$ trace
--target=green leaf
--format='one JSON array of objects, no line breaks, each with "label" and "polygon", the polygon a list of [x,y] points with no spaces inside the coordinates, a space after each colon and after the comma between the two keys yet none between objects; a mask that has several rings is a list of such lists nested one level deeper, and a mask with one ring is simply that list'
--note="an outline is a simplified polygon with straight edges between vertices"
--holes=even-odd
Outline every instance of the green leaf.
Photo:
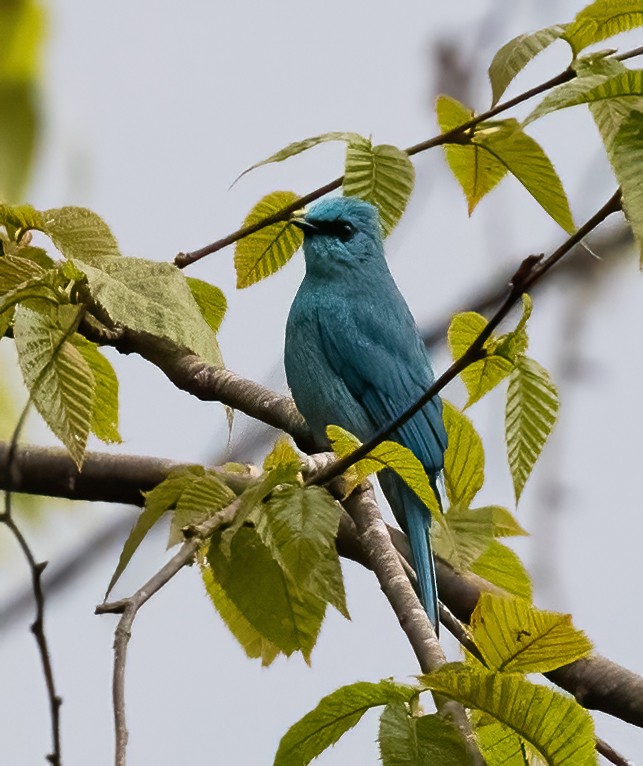
[{"label": "green leaf", "polygon": [[446,526],[433,531],[432,540],[436,554],[448,562],[458,571],[467,571],[476,560],[486,551],[493,540],[497,537],[527,534],[519,525],[507,510],[496,505],[475,509],[454,507],[445,516]]},{"label": "green leaf", "polygon": [[498,338],[492,345],[493,350],[496,355],[501,356],[509,360],[512,364],[516,364],[519,358],[525,355],[528,345],[528,338],[526,327],[528,321],[531,315],[533,306],[531,298],[528,294],[522,293],[523,313],[519,322],[514,330]]},{"label": "green leaf", "polygon": [[338,141],[351,142],[361,138],[357,133],[334,131],[305,139],[288,144],[287,146],[263,160],[249,167],[239,175],[235,182],[251,171],[257,168],[270,163],[280,162],[316,146],[323,142]]},{"label": "green leaf", "polygon": [[300,588],[335,606],[345,617],[349,618],[338,556],[335,544],[340,516],[338,505],[329,493],[321,487],[284,486],[276,489],[262,507],[255,526],[262,541],[289,579]]},{"label": "green leaf", "polygon": [[378,208],[383,235],[387,236],[397,224],[405,210],[414,185],[415,175],[414,167],[406,152],[390,145],[381,145],[373,146],[369,139],[356,136],[347,146],[343,191],[346,196],[356,196],[369,202]]},{"label": "green leaf", "polygon": [[[445,158],[456,179],[461,186],[468,204],[468,212],[470,216],[479,201],[497,185],[507,173],[507,168],[488,152],[476,145],[470,143],[465,145],[451,144],[444,144]],[[442,132],[446,132],[468,121],[474,116],[474,112],[453,98],[441,95],[437,98],[436,107],[437,119]]]},{"label": "green leaf", "polygon": [[471,717],[473,722],[477,740],[480,750],[487,764],[493,765],[498,764],[504,766],[535,766],[543,762],[539,759],[537,763],[527,754],[527,743],[516,732],[487,715],[474,711]]},{"label": "green leaf", "polygon": [[626,69],[619,74],[607,79],[599,75],[584,77],[561,86],[550,92],[528,116],[523,124],[528,124],[552,112],[562,109],[583,104],[591,104],[607,99],[617,99],[622,97],[643,95],[643,70],[634,70]]},{"label": "green leaf", "polygon": [[443,401],[443,414],[444,422],[448,437],[448,445],[444,458],[444,477],[447,496],[452,506],[459,505],[463,507],[467,507],[484,483],[484,453],[481,440],[469,419],[449,402]]},{"label": "green leaf", "polygon": [[73,312],[72,320],[63,325],[57,324],[52,318],[42,315],[19,305],[16,310],[14,322],[14,335],[21,371],[32,400],[48,426],[68,449],[77,466],[81,467],[88,437],[95,394],[94,377],[84,358],[68,340],[79,312]]},{"label": "green leaf", "polygon": [[492,540],[482,555],[470,565],[470,571],[509,593],[530,600],[532,596],[532,585],[528,574],[519,557],[510,549],[496,540]]},{"label": "green leaf", "polygon": [[289,657],[294,651],[301,651],[307,663],[317,639],[326,608],[325,602],[308,592],[302,591],[288,579],[252,527],[244,526],[237,531],[231,541],[229,558],[220,548],[221,532],[217,531],[212,537],[207,556],[215,580],[253,628]]},{"label": "green leaf", "polygon": [[643,268],[643,189],[641,183],[641,169],[643,165],[643,113],[633,111],[624,121],[616,134],[609,150],[609,156],[622,193],[622,203],[625,214],[638,244],[641,256],[641,268]]},{"label": "green leaf", "polygon": [[567,25],[563,36],[571,46],[575,56],[587,46],[623,32],[630,30],[643,25],[643,11],[640,0],[601,0],[596,0],[578,13],[573,23]]},{"label": "green leaf", "polygon": [[91,295],[94,301],[104,309],[112,321],[137,332],[142,332],[171,341],[178,347],[191,351],[212,366],[221,367],[222,362],[215,334],[204,319],[185,278],[179,269],[170,264],[135,258],[104,258],[90,263],[74,260],[74,265],[86,275]]},{"label": "green leaf", "polygon": [[[509,375],[513,368],[512,363],[504,357],[489,352],[490,340],[482,347],[487,351],[487,355],[482,359],[466,367],[460,374],[469,396],[465,407],[469,407],[496,386]],[[483,316],[475,312],[464,312],[454,316],[448,329],[448,343],[454,360],[459,359],[469,348],[489,322]]]},{"label": "green leaf", "polygon": [[269,471],[280,466],[292,466],[301,467],[301,458],[295,449],[289,436],[282,434],[277,439],[273,448],[264,460],[263,465],[264,471]]},{"label": "green leaf", "polygon": [[116,568],[108,585],[105,595],[105,600],[127,566],[135,552],[149,531],[162,517],[169,510],[175,506],[185,488],[191,484],[195,479],[203,476],[205,472],[201,466],[190,466],[171,471],[165,479],[148,493],[143,493],[145,497],[145,503],[144,508],[134,525],[125,543]]},{"label": "green leaf", "polygon": [[[605,99],[597,101],[588,105],[609,154],[612,143],[620,127],[633,110],[643,113],[643,97],[626,96],[621,98]],[[597,85],[627,70],[624,64],[613,57],[597,54],[593,54],[581,58],[574,62],[574,68],[579,78],[586,79],[590,78]]]},{"label": "green leaf", "polygon": [[30,259],[12,255],[6,255],[0,258],[0,294],[6,293],[27,282],[41,277],[46,272],[41,266]]},{"label": "green leaf", "polygon": [[484,123],[477,128],[473,141],[481,146],[510,171],[551,217],[568,233],[573,233],[575,228],[568,200],[561,182],[550,160],[537,142],[523,131],[516,120],[511,119],[496,123]]},{"label": "green leaf", "polygon": [[593,724],[590,714],[574,700],[546,687],[529,683],[521,674],[499,673],[458,663],[449,663],[421,679],[427,688],[453,699],[468,707],[483,711],[515,731],[535,748],[550,766],[587,766],[597,763]]},{"label": "green leaf", "polygon": [[470,624],[475,644],[481,652],[489,668],[500,671],[529,673],[536,672],[545,673],[584,657],[592,651],[592,644],[584,633],[573,628],[571,616],[540,610],[523,599],[504,597],[483,592],[472,615]]},{"label": "green leaf", "polygon": [[199,525],[229,505],[235,500],[236,496],[221,480],[214,472],[206,472],[203,476],[197,477],[186,484],[175,503],[175,510],[172,517],[168,542],[168,547],[181,543],[185,540],[183,528],[193,525]]},{"label": "green leaf", "polygon": [[497,103],[510,83],[523,68],[537,55],[562,36],[565,31],[565,27],[561,25],[554,25],[531,33],[519,35],[500,48],[493,58],[488,72],[493,94],[492,107]]},{"label": "green leaf", "polygon": [[0,7],[0,80],[15,82],[32,82],[37,78],[40,68],[40,52],[45,29],[45,13],[41,4],[30,0],[22,0],[18,2],[3,3]]},{"label": "green leaf", "polygon": [[76,332],[70,339],[71,343],[78,349],[90,369],[94,379],[95,393],[91,415],[90,428],[97,438],[106,443],[122,443],[118,428],[118,380],[115,372],[110,362],[99,352],[97,344],[89,341]]},{"label": "green leaf", "polygon": [[383,766],[445,766],[467,766],[473,763],[472,757],[468,752],[462,736],[456,728],[438,715],[427,715],[416,717],[410,714],[408,707],[404,702],[394,702],[387,705],[380,719],[379,738],[381,758]]},{"label": "green leaf", "polygon": [[[425,470],[421,463],[411,450],[395,442],[389,441],[384,441],[374,448],[364,460],[358,461],[360,481],[372,472],[387,468],[398,474],[423,502],[437,521],[443,524],[443,516],[442,511]],[[331,425],[325,430],[334,452],[341,458],[353,452],[361,443],[356,437],[338,426]],[[366,464],[360,467],[360,463]]]},{"label": "green leaf", "polygon": [[227,309],[227,302],[225,296],[221,290],[217,287],[201,280],[191,277],[186,277],[187,284],[198,307],[203,317],[213,332],[217,334]]},{"label": "green leaf", "polygon": [[[269,225],[238,241],[234,257],[238,288],[245,288],[271,275],[286,264],[303,243],[303,232],[286,220]],[[243,227],[252,226],[295,203],[299,197],[292,191],[275,191],[262,198],[252,209],[244,221]]]},{"label": "green leaf", "polygon": [[533,360],[523,356],[517,363],[510,377],[508,389],[505,416],[505,434],[508,457],[517,503],[528,478],[556,421],[559,405],[557,390],[546,370]]},{"label": "green leaf", "polygon": [[273,766],[305,766],[326,749],[337,742],[343,734],[356,725],[369,709],[395,702],[409,702],[417,693],[417,688],[388,680],[383,680],[378,683],[360,682],[342,687],[322,699],[315,709],[307,714],[290,728],[281,740]]},{"label": "green leaf", "polygon": [[269,666],[280,653],[279,649],[259,633],[243,615],[228,597],[223,589],[215,580],[210,567],[206,560],[201,557],[199,563],[203,581],[207,592],[213,604],[231,632],[240,644],[250,659],[260,658],[264,667]]}]

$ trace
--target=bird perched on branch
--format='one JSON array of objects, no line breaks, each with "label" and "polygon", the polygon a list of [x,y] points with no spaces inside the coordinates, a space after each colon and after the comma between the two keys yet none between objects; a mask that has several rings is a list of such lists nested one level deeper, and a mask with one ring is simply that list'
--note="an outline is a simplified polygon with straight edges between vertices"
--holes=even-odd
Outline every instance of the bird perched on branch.
[{"label": "bird perched on branch", "polygon": [[[393,279],[385,259],[377,208],[355,197],[338,197],[321,200],[291,222],[303,230],[306,273],[290,310],[286,328],[285,355],[286,376],[296,404],[321,447],[328,445],[325,430],[329,424],[339,425],[365,441],[417,400],[435,379],[424,344],[407,305]],[[438,608],[434,567],[429,538],[430,511],[397,475],[387,470],[380,473],[380,483],[398,522],[409,538],[423,606],[437,630]],[[447,443],[440,400],[437,396],[390,437],[411,450],[421,462],[435,491]]]}]

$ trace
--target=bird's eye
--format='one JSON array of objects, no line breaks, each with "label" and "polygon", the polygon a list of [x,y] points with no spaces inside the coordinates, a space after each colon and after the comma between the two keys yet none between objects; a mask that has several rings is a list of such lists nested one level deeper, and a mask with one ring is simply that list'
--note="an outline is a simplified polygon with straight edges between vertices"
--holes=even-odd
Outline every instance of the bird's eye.
[{"label": "bird's eye", "polygon": [[319,232],[325,235],[337,238],[341,241],[345,242],[351,239],[355,233],[356,229],[350,222],[341,220],[334,220],[332,221],[319,221],[315,222]]}]

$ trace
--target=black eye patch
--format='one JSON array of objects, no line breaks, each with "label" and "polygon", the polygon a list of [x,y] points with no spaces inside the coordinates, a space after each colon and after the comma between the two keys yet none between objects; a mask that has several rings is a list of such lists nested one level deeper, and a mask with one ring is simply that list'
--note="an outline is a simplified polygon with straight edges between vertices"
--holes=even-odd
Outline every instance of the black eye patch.
[{"label": "black eye patch", "polygon": [[317,230],[317,235],[323,235],[337,238],[341,241],[345,242],[351,239],[355,233],[355,228],[349,221],[337,220],[327,221],[323,220],[321,221],[314,221],[314,225]]}]

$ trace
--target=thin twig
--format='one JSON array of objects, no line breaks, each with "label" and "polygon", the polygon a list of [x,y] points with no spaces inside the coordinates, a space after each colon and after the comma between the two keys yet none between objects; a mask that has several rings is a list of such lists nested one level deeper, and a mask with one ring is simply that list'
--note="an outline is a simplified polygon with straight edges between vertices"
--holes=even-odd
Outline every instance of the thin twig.
[{"label": "thin twig", "polygon": [[617,766],[635,766],[634,762],[621,755],[615,750],[608,743],[597,737],[595,747],[596,751],[609,761]]},{"label": "thin twig", "polygon": [[339,475],[368,454],[418,412],[451,381],[467,367],[484,357],[484,345],[495,329],[517,303],[525,292],[538,281],[588,234],[611,214],[621,209],[621,193],[618,189],[605,205],[544,261],[538,256],[528,256],[523,261],[512,279],[507,297],[469,347],[424,393],[421,397],[403,411],[398,417],[381,428],[367,441],[347,456],[338,460],[318,474],[310,476],[307,480],[308,484],[326,483]]},{"label": "thin twig", "polygon": [[45,598],[42,586],[42,575],[47,565],[46,561],[38,562],[25,537],[16,523],[12,515],[12,475],[19,437],[29,411],[31,401],[29,400],[23,410],[14,430],[6,457],[6,478],[4,511],[0,516],[0,520],[13,534],[21,549],[30,569],[33,593],[36,609],[36,616],[30,628],[36,640],[41,660],[49,704],[52,736],[52,752],[45,757],[52,766],[61,766],[60,708],[63,700],[56,691],[50,652],[44,624],[45,608]]},{"label": "thin twig", "polygon": [[231,522],[239,506],[239,501],[235,500],[228,506],[194,529],[191,538],[185,541],[179,550],[161,569],[130,597],[116,601],[102,604],[96,608],[95,614],[122,614],[115,631],[113,681],[113,704],[115,727],[115,766],[125,766],[128,737],[125,708],[125,675],[127,652],[133,623],[139,609],[155,594],[171,580],[183,567],[192,562],[202,543],[220,527]]},{"label": "thin twig", "polygon": [[[452,143],[462,143],[470,131],[478,125],[519,104],[553,88],[574,79],[577,75],[573,68],[569,67],[545,82],[501,103],[457,127],[411,146],[405,150],[407,155],[412,156],[437,146]],[[242,227],[228,235],[206,246],[191,252],[180,252],[175,257],[174,262],[177,267],[183,268],[219,250],[272,224],[287,220],[294,212],[343,185],[344,175],[299,198],[286,207],[251,225]],[[618,60],[623,61],[643,54],[643,47],[639,47],[614,57]]]}]

